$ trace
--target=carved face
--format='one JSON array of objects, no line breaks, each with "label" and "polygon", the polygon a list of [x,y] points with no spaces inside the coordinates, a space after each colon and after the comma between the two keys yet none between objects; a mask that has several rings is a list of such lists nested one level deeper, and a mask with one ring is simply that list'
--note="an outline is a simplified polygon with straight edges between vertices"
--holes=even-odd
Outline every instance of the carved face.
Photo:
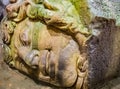
[{"label": "carved face", "polygon": [[[49,18],[44,17],[44,14],[47,14],[41,12],[40,14],[37,12],[38,15],[35,14],[34,13],[31,9],[28,8],[26,2],[32,1],[30,0],[24,0],[26,1],[20,0],[13,0],[13,3],[16,2],[15,4],[11,4],[7,6],[9,22],[9,20],[15,22],[12,26],[12,34],[9,34],[9,42],[8,47],[11,52],[10,55],[13,58],[12,63],[15,68],[26,73],[31,76],[34,77],[39,80],[50,83],[57,86],[66,87],[70,87],[74,85],[76,82],[77,88],[81,87],[83,83],[83,79],[85,78],[87,72],[86,71],[87,66],[86,68],[87,63],[85,62],[84,58],[81,57],[79,47],[80,46],[83,41],[83,38],[87,38],[83,35],[79,34],[73,37],[71,36],[74,32],[70,34],[71,31],[72,30],[76,30],[77,26],[73,16],[72,18],[72,22],[68,20],[68,23],[66,19],[71,19],[64,16],[62,17],[57,14],[58,16],[49,17]],[[46,7],[42,5],[42,10],[41,8],[37,8],[37,10],[41,10],[44,12],[46,11],[50,12],[54,12],[48,9],[57,11],[56,10],[54,6],[46,4],[48,7],[53,6],[51,7],[46,9]],[[80,44],[78,47],[78,45],[75,39],[78,39]],[[43,1],[41,0],[35,0],[36,2],[39,1]],[[33,16],[35,15],[35,18],[30,18]],[[66,30],[70,30],[70,31],[64,31]],[[29,12],[29,10],[31,10],[30,13]],[[71,25],[75,24],[75,26]],[[9,27],[7,31],[9,31]],[[35,3],[33,4],[32,2],[33,6]],[[41,14],[43,15],[39,16]],[[80,22],[79,25],[81,25]],[[80,76],[80,78],[77,77]]]},{"label": "carved face", "polygon": [[[15,58],[18,58],[14,60],[22,59],[25,64],[29,66],[30,69],[31,67],[32,72],[36,73],[35,75],[38,79],[46,82],[51,83],[58,86],[68,86],[68,87],[72,86],[75,82],[77,78],[77,62],[80,57],[79,48],[78,44],[72,39],[72,37],[61,32],[56,29],[47,27],[43,24],[39,22],[31,22],[30,20],[26,19],[26,20],[17,25],[17,26],[14,33],[12,42],[17,49],[17,53],[18,57]],[[21,69],[19,65],[18,67],[15,63],[15,66],[19,69]],[[16,55],[14,52],[13,56]],[[38,71],[36,72],[35,70],[37,69]],[[27,71],[21,70],[25,72]],[[28,74],[30,74],[29,72]],[[14,48],[13,49],[14,51]]]}]

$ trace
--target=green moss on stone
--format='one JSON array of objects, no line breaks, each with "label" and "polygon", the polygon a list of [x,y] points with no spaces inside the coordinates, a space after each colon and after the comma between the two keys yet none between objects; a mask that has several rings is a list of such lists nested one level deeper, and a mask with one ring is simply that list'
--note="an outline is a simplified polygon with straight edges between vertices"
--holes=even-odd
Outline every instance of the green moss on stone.
[{"label": "green moss on stone", "polygon": [[87,0],[70,0],[74,5],[76,8],[80,16],[81,20],[83,24],[88,25],[89,24],[91,20],[91,16],[88,5]]}]

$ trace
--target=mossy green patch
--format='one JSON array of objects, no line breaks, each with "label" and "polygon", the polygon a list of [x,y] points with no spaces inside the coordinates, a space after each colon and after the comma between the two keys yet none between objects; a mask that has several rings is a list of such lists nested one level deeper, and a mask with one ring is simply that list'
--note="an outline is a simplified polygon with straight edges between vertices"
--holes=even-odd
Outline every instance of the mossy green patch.
[{"label": "mossy green patch", "polygon": [[88,25],[90,23],[91,19],[91,15],[88,5],[87,0],[70,0],[73,4],[77,10],[80,16],[80,18],[83,24]]}]

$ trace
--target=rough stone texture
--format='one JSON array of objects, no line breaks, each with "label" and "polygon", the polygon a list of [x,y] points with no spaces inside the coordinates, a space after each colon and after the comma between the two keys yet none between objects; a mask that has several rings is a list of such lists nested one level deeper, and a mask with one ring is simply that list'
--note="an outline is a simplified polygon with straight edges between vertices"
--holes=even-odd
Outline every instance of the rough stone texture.
[{"label": "rough stone texture", "polygon": [[88,0],[90,10],[94,16],[104,17],[107,18],[111,18],[116,20],[116,25],[119,25],[120,27],[120,13],[119,15],[120,11],[120,0]]},{"label": "rough stone texture", "polygon": [[45,84],[40,82],[39,83],[34,81],[28,77],[29,76],[24,75],[16,70],[14,70],[8,67],[5,63],[6,62],[3,62],[0,58],[0,89],[59,89],[57,88],[51,88],[47,85],[49,84]]},{"label": "rough stone texture", "polygon": [[120,45],[119,47],[120,41],[120,30],[119,28],[115,26],[115,21],[111,19],[108,20],[104,18],[98,18],[98,17],[94,19],[96,20],[92,22],[92,28],[93,26],[92,32],[93,30],[93,35],[90,39],[88,43],[88,54],[89,58],[88,56],[89,64],[89,82],[92,88],[91,89],[97,84],[106,80],[113,78],[115,76],[117,76],[119,70],[120,64],[120,59],[119,61],[120,55]]},{"label": "rough stone texture", "polygon": [[103,85],[98,87],[100,89],[120,89],[120,78],[118,78],[120,77],[116,78],[108,82]]},{"label": "rough stone texture", "polygon": [[[119,17],[120,18],[119,14],[120,12],[119,8],[120,6],[119,0],[88,0],[88,4],[90,9],[91,15],[91,23],[90,27],[92,31],[91,31],[93,36],[90,39],[88,43],[89,53],[88,51],[89,57],[89,76],[90,74],[89,79],[91,87],[91,89],[92,89],[96,86],[95,85],[101,82],[102,83],[105,81],[110,79],[116,76],[118,76],[119,67],[120,67],[120,48],[119,43],[120,45],[120,30],[119,26],[120,22],[118,21],[120,21]],[[108,89],[107,87],[106,89]]]}]

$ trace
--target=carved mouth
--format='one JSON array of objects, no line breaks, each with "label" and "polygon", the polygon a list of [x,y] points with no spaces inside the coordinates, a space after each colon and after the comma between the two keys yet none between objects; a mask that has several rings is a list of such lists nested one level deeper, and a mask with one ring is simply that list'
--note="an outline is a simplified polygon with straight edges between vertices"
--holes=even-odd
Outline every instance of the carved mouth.
[{"label": "carved mouth", "polygon": [[51,51],[45,50],[42,52],[41,53],[39,64],[40,71],[41,71],[43,75],[47,76],[47,75],[51,77],[52,78],[56,77],[55,76],[55,59],[56,61],[54,53]]},{"label": "carved mouth", "polygon": [[[57,62],[57,60],[55,55],[51,50],[48,54],[48,57],[46,62],[47,64],[46,69],[47,74],[48,73],[51,78],[55,78],[55,66]],[[47,63],[47,62],[48,62],[49,63]]]},{"label": "carved mouth", "polygon": [[42,74],[46,76],[47,75],[48,75],[49,64],[49,60],[50,52],[47,50],[42,51],[40,53],[40,57],[39,66],[40,70],[42,73]]}]

